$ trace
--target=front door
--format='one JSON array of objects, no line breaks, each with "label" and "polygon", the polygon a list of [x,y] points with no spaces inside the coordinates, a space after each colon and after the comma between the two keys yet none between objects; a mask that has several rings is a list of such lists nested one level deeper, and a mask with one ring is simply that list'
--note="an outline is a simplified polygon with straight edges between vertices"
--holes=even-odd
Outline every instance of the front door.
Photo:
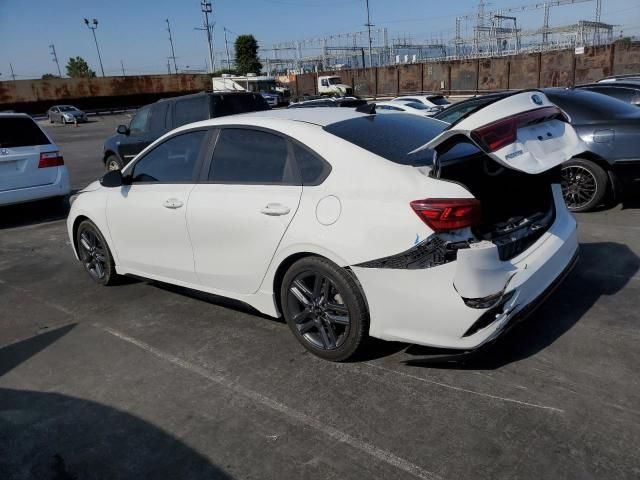
[{"label": "front door", "polygon": [[208,130],[193,130],[169,138],[149,151],[123,172],[125,179],[129,178],[129,184],[110,191],[107,203],[107,220],[120,265],[128,272],[172,282],[196,283],[193,261],[193,252],[186,225],[186,213],[190,195],[195,185],[195,180],[200,167],[201,153],[208,137]]},{"label": "front door", "polygon": [[219,135],[208,174],[208,182],[198,183],[191,193],[187,214],[187,222],[193,247],[196,273],[201,284],[220,293],[228,292],[240,294],[249,294],[257,291],[279,244],[298,207],[302,190],[295,171],[289,141],[278,135],[264,131],[242,128],[222,128]]}]

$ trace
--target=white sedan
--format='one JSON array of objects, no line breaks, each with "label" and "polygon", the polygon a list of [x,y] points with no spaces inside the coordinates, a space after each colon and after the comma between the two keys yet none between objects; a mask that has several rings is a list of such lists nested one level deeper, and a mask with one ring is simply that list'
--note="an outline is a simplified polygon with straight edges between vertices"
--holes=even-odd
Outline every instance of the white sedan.
[{"label": "white sedan", "polygon": [[25,114],[5,113],[0,113],[0,206],[56,197],[62,199],[66,199],[70,192],[69,175],[59,148],[31,117]]},{"label": "white sedan", "polygon": [[433,115],[438,112],[432,110],[428,107],[421,103],[415,102],[390,101],[375,102],[376,112],[381,113],[407,113],[424,117]]},{"label": "white sedan", "polygon": [[582,147],[563,113],[538,92],[524,92],[493,103],[445,131],[442,122],[407,114],[383,115],[350,109],[289,109],[218,118],[180,127],[151,144],[121,171],[112,171],[77,194],[67,221],[74,252],[95,282],[112,285],[119,275],[136,275],[240,300],[268,315],[283,316],[297,339],[310,351],[325,359],[339,361],[353,356],[368,335],[376,338],[470,351],[491,341],[544,297],[573,265],[577,252],[576,222],[565,206],[558,181],[557,166]]},{"label": "white sedan", "polygon": [[443,95],[433,94],[426,95],[408,95],[396,97],[391,101],[404,102],[411,102],[420,103],[428,107],[432,114],[438,113],[450,105],[450,103]]}]

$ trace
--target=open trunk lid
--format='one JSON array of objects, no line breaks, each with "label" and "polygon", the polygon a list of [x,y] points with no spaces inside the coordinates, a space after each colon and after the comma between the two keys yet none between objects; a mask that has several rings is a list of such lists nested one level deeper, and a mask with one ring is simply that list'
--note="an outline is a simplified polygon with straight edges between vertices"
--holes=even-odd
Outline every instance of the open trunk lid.
[{"label": "open trunk lid", "polygon": [[463,117],[429,142],[415,150],[432,149],[439,153],[449,148],[460,140],[461,136],[470,140],[492,159],[505,167],[531,174],[537,174],[553,168],[587,150],[571,125],[567,116],[540,91],[525,91],[507,97],[492,103]]}]

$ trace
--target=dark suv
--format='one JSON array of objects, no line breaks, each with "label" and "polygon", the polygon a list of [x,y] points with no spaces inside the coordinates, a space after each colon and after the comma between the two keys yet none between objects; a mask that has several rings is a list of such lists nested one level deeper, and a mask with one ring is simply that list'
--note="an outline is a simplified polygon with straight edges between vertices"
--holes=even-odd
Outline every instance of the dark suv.
[{"label": "dark suv", "polygon": [[121,125],[117,127],[117,134],[107,139],[104,145],[103,161],[107,170],[119,170],[151,143],[167,132],[185,124],[207,119],[229,115],[271,109],[264,98],[258,93],[246,93],[242,92],[222,93],[200,92],[202,93],[164,99],[138,109],[129,126]]}]

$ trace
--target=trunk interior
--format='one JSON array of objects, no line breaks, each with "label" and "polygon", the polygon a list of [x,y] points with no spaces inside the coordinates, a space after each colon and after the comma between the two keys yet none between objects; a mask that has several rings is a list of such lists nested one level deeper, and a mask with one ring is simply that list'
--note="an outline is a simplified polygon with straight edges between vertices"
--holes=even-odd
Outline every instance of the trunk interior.
[{"label": "trunk interior", "polygon": [[502,166],[484,154],[476,154],[467,157],[441,161],[439,171],[436,176],[441,179],[455,182],[463,185],[481,202],[482,214],[482,223],[472,230],[478,239],[491,241],[497,245],[501,260],[507,260],[514,257],[529,247],[552,225],[555,218],[555,211],[551,187],[551,183],[559,183],[559,167],[537,175],[528,174]]}]

